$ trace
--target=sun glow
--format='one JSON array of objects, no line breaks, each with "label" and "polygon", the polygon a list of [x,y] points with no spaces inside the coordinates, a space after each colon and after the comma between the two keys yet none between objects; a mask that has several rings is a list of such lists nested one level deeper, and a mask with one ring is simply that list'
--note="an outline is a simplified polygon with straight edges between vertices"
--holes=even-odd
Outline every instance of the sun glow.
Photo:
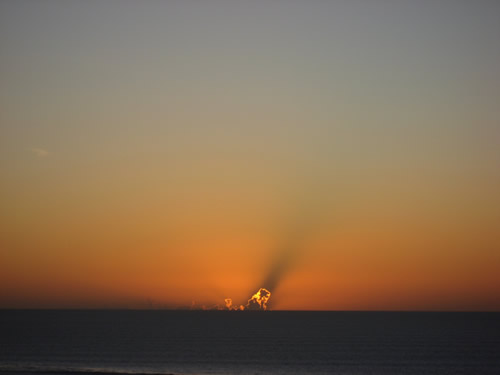
[{"label": "sun glow", "polygon": [[234,305],[231,298],[227,298],[223,301],[225,301],[225,305],[228,310],[267,310],[267,304],[269,300],[271,295],[270,291],[264,288],[260,288],[247,302],[246,306],[240,305],[239,307]]},{"label": "sun glow", "polygon": [[247,309],[254,310],[267,310],[267,302],[269,301],[271,294],[271,292],[264,288],[260,288],[258,292],[253,295],[248,301],[247,305]]}]

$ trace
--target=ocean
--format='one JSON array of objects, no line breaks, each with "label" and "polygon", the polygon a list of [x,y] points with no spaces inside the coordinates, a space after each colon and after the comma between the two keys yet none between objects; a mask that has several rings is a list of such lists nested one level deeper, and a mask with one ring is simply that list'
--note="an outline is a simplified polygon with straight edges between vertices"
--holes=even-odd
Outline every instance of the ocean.
[{"label": "ocean", "polygon": [[424,312],[304,312],[282,311],[209,311],[69,310],[0,310],[0,374],[258,374],[488,374],[500,374],[500,313]]}]

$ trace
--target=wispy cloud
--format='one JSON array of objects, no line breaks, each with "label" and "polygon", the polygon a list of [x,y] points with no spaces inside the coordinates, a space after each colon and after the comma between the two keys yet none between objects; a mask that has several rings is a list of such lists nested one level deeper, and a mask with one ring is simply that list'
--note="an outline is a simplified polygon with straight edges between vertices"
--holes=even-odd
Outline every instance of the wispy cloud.
[{"label": "wispy cloud", "polygon": [[50,153],[50,152],[44,149],[40,148],[32,148],[31,151],[34,154],[38,157],[45,157],[49,155]]}]

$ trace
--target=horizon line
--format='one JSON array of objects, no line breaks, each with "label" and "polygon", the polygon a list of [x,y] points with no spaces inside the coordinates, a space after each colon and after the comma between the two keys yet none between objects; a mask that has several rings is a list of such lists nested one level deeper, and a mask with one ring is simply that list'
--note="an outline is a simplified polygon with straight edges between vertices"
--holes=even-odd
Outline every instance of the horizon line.
[{"label": "horizon line", "polygon": [[71,307],[53,308],[41,308],[0,308],[0,311],[102,311],[146,311],[169,312],[224,312],[237,314],[240,313],[262,313],[285,312],[313,312],[324,313],[328,312],[349,313],[347,312],[356,313],[500,313],[500,310],[402,310],[404,309],[398,310],[298,310],[245,310],[209,309],[198,309],[176,308],[102,308],[96,308],[92,307],[88,308],[82,307],[75,308]]}]

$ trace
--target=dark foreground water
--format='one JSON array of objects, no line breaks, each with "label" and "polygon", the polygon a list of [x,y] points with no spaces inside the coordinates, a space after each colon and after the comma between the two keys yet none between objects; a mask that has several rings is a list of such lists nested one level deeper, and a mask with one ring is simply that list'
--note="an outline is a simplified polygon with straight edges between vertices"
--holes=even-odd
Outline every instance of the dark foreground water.
[{"label": "dark foreground water", "polygon": [[0,311],[0,374],[44,373],[49,374],[102,373],[217,374],[500,374],[500,313],[426,313],[394,312],[275,312],[185,311],[11,311]]}]

